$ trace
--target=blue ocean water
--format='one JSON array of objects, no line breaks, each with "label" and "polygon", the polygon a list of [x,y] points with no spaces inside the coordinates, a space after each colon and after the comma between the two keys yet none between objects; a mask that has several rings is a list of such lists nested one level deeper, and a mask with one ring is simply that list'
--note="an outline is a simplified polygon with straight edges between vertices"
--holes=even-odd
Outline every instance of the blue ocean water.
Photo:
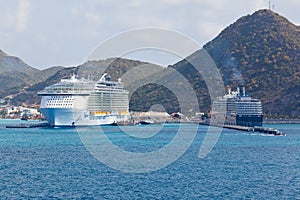
[{"label": "blue ocean water", "polygon": [[[4,124],[19,123],[19,121],[0,120],[0,199],[300,199],[300,124],[266,125],[287,133],[286,137],[263,135],[224,129],[217,143],[207,157],[200,159],[198,153],[208,127],[199,126],[197,134],[192,144],[180,158],[168,166],[154,172],[133,174],[115,170],[101,163],[90,154],[81,141],[76,129],[68,128],[43,128],[21,129],[6,129]],[[133,138],[126,135],[117,127],[104,127],[106,135],[115,144],[127,151],[138,152],[149,152],[161,148],[173,139],[178,129],[179,124],[168,124],[157,134],[150,138]],[[94,128],[84,128],[85,133],[98,131]]]}]

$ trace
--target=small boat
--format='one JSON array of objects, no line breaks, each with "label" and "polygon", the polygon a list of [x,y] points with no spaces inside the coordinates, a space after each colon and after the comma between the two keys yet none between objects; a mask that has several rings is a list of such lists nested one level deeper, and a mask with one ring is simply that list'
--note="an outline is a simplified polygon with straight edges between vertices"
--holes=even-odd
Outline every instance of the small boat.
[{"label": "small boat", "polygon": [[23,114],[25,115],[22,115],[21,120],[27,121],[29,118],[27,114]]},{"label": "small boat", "polygon": [[142,125],[147,125],[154,124],[154,121],[150,119],[146,120],[143,120],[139,121],[139,124]]},{"label": "small boat", "polygon": [[111,126],[118,126],[117,122],[114,122],[109,125]]}]

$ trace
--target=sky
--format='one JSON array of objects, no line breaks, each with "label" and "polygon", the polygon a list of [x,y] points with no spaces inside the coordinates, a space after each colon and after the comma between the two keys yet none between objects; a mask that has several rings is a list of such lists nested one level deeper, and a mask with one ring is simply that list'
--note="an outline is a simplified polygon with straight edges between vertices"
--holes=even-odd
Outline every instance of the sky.
[{"label": "sky", "polygon": [[[123,32],[146,27],[152,27],[176,31],[190,38],[202,46],[214,38],[225,28],[241,17],[250,14],[260,9],[265,9],[269,7],[269,0],[154,0],[149,1],[135,0],[125,1],[117,0],[6,0],[0,0],[0,49],[10,55],[17,56],[31,66],[41,70],[54,66],[61,66],[68,67],[82,64],[91,51],[99,44]],[[274,11],[285,17],[295,24],[300,25],[300,0],[272,0],[271,4]],[[173,64],[182,58],[172,55],[165,52],[146,50],[125,55],[125,57],[147,61],[162,65]]]}]

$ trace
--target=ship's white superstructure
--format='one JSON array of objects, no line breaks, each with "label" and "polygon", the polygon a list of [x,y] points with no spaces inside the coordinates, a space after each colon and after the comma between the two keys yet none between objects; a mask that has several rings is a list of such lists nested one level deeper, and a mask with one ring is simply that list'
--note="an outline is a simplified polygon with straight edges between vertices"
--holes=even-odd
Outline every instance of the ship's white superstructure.
[{"label": "ship's white superstructure", "polygon": [[120,79],[116,82],[111,81],[107,74],[103,74],[99,81],[95,81],[86,79],[77,79],[75,75],[68,79],[62,79],[60,82],[45,88],[37,94],[42,97],[40,110],[48,122],[52,126],[80,126],[103,125],[127,121],[129,117],[129,107],[128,94],[129,92],[123,89],[123,85]]},{"label": "ship's white superstructure", "polygon": [[[246,95],[245,87],[242,86],[237,88],[237,91],[232,91],[228,87],[228,92],[225,96],[220,98],[214,102],[212,113],[214,118],[218,119],[219,118],[225,117],[225,124],[233,125],[248,126],[262,126],[263,120],[263,114],[261,101],[257,99],[252,98]],[[225,107],[225,114],[223,111]]]}]

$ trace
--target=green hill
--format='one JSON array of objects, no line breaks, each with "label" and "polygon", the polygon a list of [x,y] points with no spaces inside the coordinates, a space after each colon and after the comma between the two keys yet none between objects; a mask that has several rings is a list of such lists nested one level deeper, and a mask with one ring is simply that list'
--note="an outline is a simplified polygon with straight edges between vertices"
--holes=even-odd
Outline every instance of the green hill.
[{"label": "green hill", "polygon": [[43,81],[55,73],[60,69],[63,67],[55,67],[47,69],[42,71],[34,68],[25,63],[24,61],[17,57],[13,56],[11,56],[0,50],[0,80],[1,88],[2,90],[0,95],[2,99],[3,95],[4,97],[3,93],[7,94],[10,91],[14,90],[14,88],[18,88],[21,89],[25,87],[28,87],[39,82]]},{"label": "green hill", "polygon": [[[49,77],[45,80],[33,85],[29,87],[25,90],[21,92],[15,88],[10,89],[13,91],[7,93],[12,93],[16,94],[11,101],[14,105],[19,105],[23,103],[30,104],[34,104],[38,105],[40,102],[40,97],[37,96],[37,92],[48,86],[58,82],[63,78],[69,78],[72,74],[76,74],[79,77],[89,78],[87,77],[91,75],[93,79],[97,80],[100,78],[101,74],[105,72],[109,74],[113,80],[116,80],[124,74],[134,67],[145,64],[147,63],[133,60],[118,58],[115,59],[111,58],[110,59],[97,61],[89,61],[83,64],[76,67],[72,67],[59,69],[56,73]],[[9,95],[5,93],[3,94]]]},{"label": "green hill", "polygon": [[[204,49],[209,53],[220,70],[225,86],[229,85],[234,88],[238,85],[245,85],[249,94],[253,97],[261,100],[263,104],[264,114],[273,115],[300,116],[299,92],[300,88],[300,28],[290,22],[285,18],[270,10],[260,10],[252,14],[241,18],[221,32],[215,39],[205,45]],[[203,90],[206,86],[195,79],[200,78],[191,76],[194,72],[192,67],[187,61],[182,61],[170,67],[172,67],[184,74],[194,86],[194,90],[205,95],[201,98],[208,98],[207,92],[203,94]],[[188,59],[197,60],[200,50],[191,55]],[[201,105],[209,106],[207,103],[199,99]]]},{"label": "green hill", "polygon": [[[269,10],[260,10],[251,15],[242,18],[232,25],[227,28],[215,39],[204,47],[212,56],[224,75],[232,79],[224,78],[225,84],[235,85],[236,77],[239,77],[238,82],[244,83],[249,91],[253,96],[262,100],[264,108],[264,112],[268,114],[293,115],[299,115],[300,108],[299,103],[300,79],[300,28],[290,22],[285,18]],[[238,73],[243,74],[240,78]]]}]

